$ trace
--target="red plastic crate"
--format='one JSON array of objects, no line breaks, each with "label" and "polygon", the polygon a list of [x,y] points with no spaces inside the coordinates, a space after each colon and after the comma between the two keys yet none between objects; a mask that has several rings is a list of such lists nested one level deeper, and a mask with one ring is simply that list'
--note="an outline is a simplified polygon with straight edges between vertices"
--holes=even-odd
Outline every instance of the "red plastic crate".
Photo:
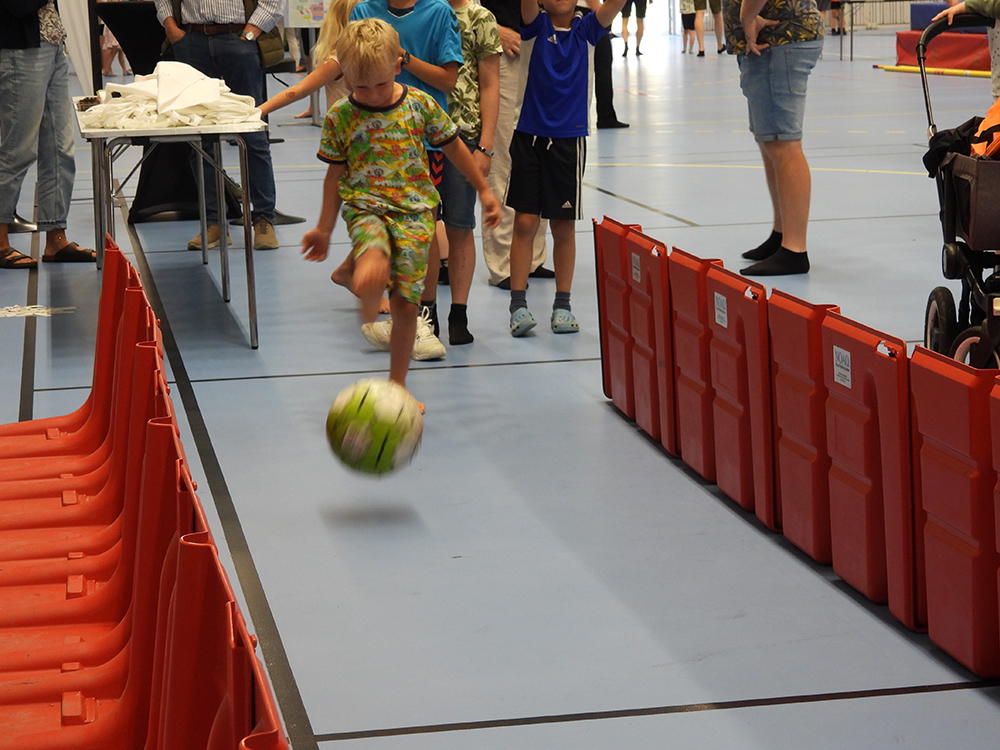
[{"label": "red plastic crate", "polygon": [[669,309],[669,292],[667,266],[667,249],[664,244],[637,231],[631,231],[626,238],[626,259],[630,270],[629,283],[631,287],[629,299],[631,332],[633,340],[632,356],[635,410],[635,421],[649,436],[658,441],[670,452],[676,454],[676,416],[673,371],[672,333]]},{"label": "red plastic crate", "polygon": [[674,343],[675,384],[677,405],[678,444],[682,460],[708,481],[716,481],[713,409],[714,394],[711,383],[710,329],[708,323],[706,300],[706,281],[709,268],[714,265],[722,265],[722,260],[699,258],[674,247],[668,259]]},{"label": "red plastic crate", "polygon": [[978,675],[991,678],[1000,674],[1000,613],[998,609],[997,577],[1000,563],[995,532],[994,495],[997,474],[993,462],[990,410],[996,371],[977,370],[918,346],[910,360],[910,379],[914,501],[921,504],[927,515],[924,531],[927,597],[927,627],[931,641]]},{"label": "red plastic crate", "polygon": [[832,562],[828,480],[830,462],[826,445],[825,408],[827,392],[823,377],[822,322],[828,312],[840,312],[838,307],[830,305],[814,305],[774,289],[768,303],[769,330],[771,339],[775,443],[776,489],[782,531],[790,541],[819,563],[828,564]]},{"label": "red plastic crate", "polygon": [[716,483],[723,492],[746,510],[753,511],[768,528],[777,530],[774,487],[774,466],[769,339],[766,292],[762,285],[718,266],[708,268],[706,283],[706,310],[711,331],[711,384],[714,395],[713,412],[714,434],[727,436],[726,440],[715,442]]},{"label": "red plastic crate", "polygon": [[926,627],[926,590],[924,576],[922,532],[925,517],[922,508],[914,507],[912,491],[909,390],[909,364],[905,342],[830,312],[823,320],[824,375],[828,394],[826,414],[828,451],[831,462],[829,478],[833,570],[844,580],[874,602],[888,603],[891,612],[911,630]]},{"label": "red plastic crate", "polygon": [[600,224],[594,223],[597,264],[597,277],[604,391],[618,409],[632,420],[635,416],[634,390],[632,368],[632,345],[629,303],[630,288],[625,257],[625,238],[630,230],[639,226],[626,225],[605,216]]}]

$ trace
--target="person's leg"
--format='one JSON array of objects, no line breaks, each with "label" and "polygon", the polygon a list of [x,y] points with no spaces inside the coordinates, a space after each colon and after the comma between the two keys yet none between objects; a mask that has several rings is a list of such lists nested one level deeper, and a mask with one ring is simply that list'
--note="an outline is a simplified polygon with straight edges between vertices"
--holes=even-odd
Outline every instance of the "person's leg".
[{"label": "person's leg", "polygon": [[555,270],[556,292],[570,293],[571,291],[575,268],[576,246],[575,220],[557,220],[553,219],[549,222],[553,240],[553,253]]},{"label": "person's leg", "polygon": [[644,17],[637,17],[636,22],[636,32],[635,37],[636,41],[635,50],[635,54],[638,56],[642,54],[640,48],[644,33]]},{"label": "person's leg", "polygon": [[[490,275],[489,284],[495,286],[502,284],[509,289],[510,265],[510,250],[513,234],[514,210],[503,203],[511,167],[510,144],[519,114],[518,86],[521,57],[512,59],[505,54],[500,55],[500,102],[497,123],[494,136],[494,154],[487,180],[491,189],[502,203],[501,220],[496,227],[482,226],[483,257]],[[544,264],[546,256],[546,227],[543,221],[532,243],[532,270]]]},{"label": "person's leg", "polygon": [[516,212],[510,253],[511,289],[523,291],[527,289],[528,277],[530,270],[532,242],[539,225],[540,217],[536,214]]},{"label": "person's leg", "polygon": [[390,305],[393,322],[389,341],[390,360],[389,379],[405,387],[416,335],[418,305],[405,299],[394,291],[390,297]]},{"label": "person's leg", "polygon": [[630,14],[628,13],[629,5],[627,1],[626,5],[621,14],[622,21],[621,28],[621,37],[624,43],[624,48],[623,57],[627,56],[628,50],[629,30],[628,26]]},{"label": "person's leg", "polygon": [[769,181],[769,190],[773,179],[772,201],[775,205],[775,229],[783,234],[782,246],[793,252],[805,252],[811,193],[811,177],[809,167],[800,141],[775,141],[759,143],[765,162],[765,169],[772,177]]},{"label": "person's leg", "polygon": [[724,24],[721,11],[713,12],[713,19],[714,31],[717,43],[717,52],[720,54],[725,51],[724,30]]},{"label": "person's leg", "polygon": [[704,8],[695,10],[695,31],[698,47],[698,56],[704,56]]},{"label": "person's leg", "polygon": [[[37,95],[37,91],[46,89],[51,75],[51,61],[44,58],[45,47],[20,50],[0,49],[0,115],[0,224],[8,225],[14,222],[22,185],[28,170],[37,161],[39,136],[46,100]],[[54,46],[43,42],[51,51]]]},{"label": "person's leg", "polygon": [[610,38],[606,33],[594,46],[593,60],[594,70],[594,95],[596,102],[598,128],[611,128],[628,127],[625,123],[620,122],[615,110],[613,100],[612,61],[612,47]]}]

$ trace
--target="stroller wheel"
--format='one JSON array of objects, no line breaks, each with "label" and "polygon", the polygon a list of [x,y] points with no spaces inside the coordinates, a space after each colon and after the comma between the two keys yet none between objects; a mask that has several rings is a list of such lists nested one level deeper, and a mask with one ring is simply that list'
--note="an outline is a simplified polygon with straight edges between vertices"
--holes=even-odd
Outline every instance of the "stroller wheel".
[{"label": "stroller wheel", "polygon": [[962,331],[956,338],[949,352],[949,356],[958,361],[973,367],[984,369],[1000,369],[1000,353],[995,349],[985,354],[974,350],[983,338],[982,326],[972,326]]},{"label": "stroller wheel", "polygon": [[925,313],[924,347],[942,354],[948,354],[956,335],[958,326],[955,302],[951,290],[946,287],[936,287],[929,296]]}]

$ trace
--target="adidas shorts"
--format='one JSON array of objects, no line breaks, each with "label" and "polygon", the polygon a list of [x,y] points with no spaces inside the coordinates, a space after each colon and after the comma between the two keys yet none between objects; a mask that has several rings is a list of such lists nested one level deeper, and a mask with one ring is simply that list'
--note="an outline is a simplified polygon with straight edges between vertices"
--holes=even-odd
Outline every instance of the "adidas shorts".
[{"label": "adidas shorts", "polygon": [[539,215],[541,218],[553,220],[579,220],[583,218],[581,200],[583,171],[586,159],[586,137],[562,138],[546,138],[515,131],[510,144],[511,166],[505,199],[506,205],[520,213]]}]

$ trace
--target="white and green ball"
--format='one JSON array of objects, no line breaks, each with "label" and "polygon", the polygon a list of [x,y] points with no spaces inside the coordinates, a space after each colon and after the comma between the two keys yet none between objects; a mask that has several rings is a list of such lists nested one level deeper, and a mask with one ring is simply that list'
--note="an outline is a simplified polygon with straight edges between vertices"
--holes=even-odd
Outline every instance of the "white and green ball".
[{"label": "white and green ball", "polygon": [[419,446],[422,434],[423,423],[418,404],[402,386],[389,380],[374,378],[365,378],[344,389],[337,397],[330,410],[326,424],[327,436],[333,452],[350,468],[364,473],[381,474],[392,471],[408,464]]}]

